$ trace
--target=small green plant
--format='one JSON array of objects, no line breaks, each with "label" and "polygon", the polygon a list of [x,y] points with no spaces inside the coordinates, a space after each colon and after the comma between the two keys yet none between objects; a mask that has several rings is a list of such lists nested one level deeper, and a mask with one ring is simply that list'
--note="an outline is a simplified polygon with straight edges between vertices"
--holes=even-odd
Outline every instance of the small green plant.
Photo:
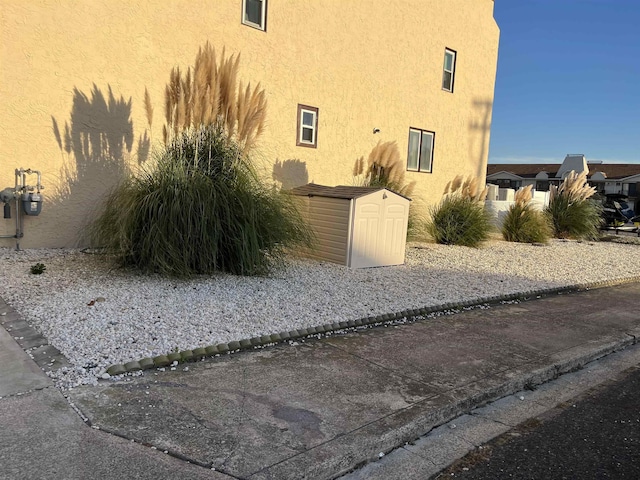
[{"label": "small green plant", "polygon": [[595,192],[595,188],[588,186],[585,171],[578,175],[572,170],[559,187],[554,186],[550,187],[550,201],[544,212],[549,217],[552,227],[553,235],[557,238],[594,239],[598,237],[599,229],[602,224],[602,206],[591,199]]},{"label": "small green plant", "polygon": [[492,216],[484,207],[484,199],[486,195],[486,189],[482,191],[479,190],[475,179],[470,178],[463,182],[461,177],[458,177],[448,184],[443,198],[440,203],[430,209],[431,219],[427,226],[427,231],[437,243],[475,247],[487,239],[492,228]]},{"label": "small green plant", "polygon": [[44,264],[40,263],[36,263],[36,264],[31,266],[30,269],[30,273],[33,274],[37,275],[42,274],[46,270],[46,266]]},{"label": "small green plant", "polygon": [[532,187],[531,185],[519,190],[515,195],[515,203],[508,210],[504,219],[501,230],[504,239],[508,241],[526,243],[547,243],[551,233],[548,217],[534,207],[531,202],[532,198]]}]

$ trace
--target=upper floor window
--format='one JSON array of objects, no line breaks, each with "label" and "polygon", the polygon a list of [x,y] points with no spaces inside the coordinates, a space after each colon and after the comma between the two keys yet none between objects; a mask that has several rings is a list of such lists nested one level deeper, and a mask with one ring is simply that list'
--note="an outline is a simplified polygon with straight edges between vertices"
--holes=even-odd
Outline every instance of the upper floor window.
[{"label": "upper floor window", "polygon": [[428,131],[414,128],[409,128],[409,142],[408,149],[407,170],[423,172],[432,172],[433,149],[435,133]]},{"label": "upper floor window", "polygon": [[316,148],[317,146],[318,108],[299,104],[298,107],[297,134],[297,141],[296,145]]},{"label": "upper floor window", "polygon": [[453,92],[454,82],[455,65],[456,59],[456,52],[449,49],[445,49],[442,89],[446,91]]},{"label": "upper floor window", "polygon": [[267,0],[243,0],[243,18],[242,23],[264,31],[266,31],[266,22]]}]

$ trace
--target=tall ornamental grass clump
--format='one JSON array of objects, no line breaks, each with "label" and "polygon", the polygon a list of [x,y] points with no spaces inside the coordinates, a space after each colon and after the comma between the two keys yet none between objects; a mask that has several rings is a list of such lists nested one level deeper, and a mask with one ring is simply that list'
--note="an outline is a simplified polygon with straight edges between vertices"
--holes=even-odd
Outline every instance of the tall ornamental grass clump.
[{"label": "tall ornamental grass clump", "polygon": [[[208,44],[197,55],[193,77],[189,69],[184,79],[175,68],[166,90],[164,145],[157,154],[155,163],[142,169],[117,187],[107,199],[103,213],[94,223],[92,231],[95,245],[114,255],[121,265],[172,276],[185,276],[223,272],[244,275],[265,274],[282,262],[286,247],[311,244],[311,233],[296,208],[292,198],[265,185],[253,169],[249,154],[264,125],[266,106],[264,92],[258,88],[236,89],[237,60],[223,58],[218,66],[214,50]],[[145,101],[149,123],[152,110],[147,95]]]},{"label": "tall ornamental grass clump", "polygon": [[356,184],[363,186],[372,186],[386,188],[407,197],[412,195],[416,182],[405,182],[405,167],[400,158],[400,154],[396,141],[379,142],[371,151],[365,164],[364,156],[357,159],[354,165],[353,172],[353,176]]},{"label": "tall ornamental grass clump", "polygon": [[590,198],[595,194],[595,188],[587,185],[586,172],[577,174],[572,170],[559,187],[551,186],[550,191],[550,201],[544,212],[548,215],[552,226],[553,236],[557,238],[594,239],[598,237],[599,229],[602,223],[602,207]]},{"label": "tall ornamental grass clump", "polygon": [[507,211],[502,226],[501,230],[503,237],[506,241],[526,243],[546,243],[549,239],[551,232],[548,217],[541,211],[535,208],[532,203],[532,184],[517,191],[514,198],[515,202]]},{"label": "tall ornamental grass clump", "polygon": [[459,176],[447,185],[444,196],[440,203],[430,209],[431,218],[427,225],[427,231],[437,243],[444,244],[476,247],[488,238],[492,228],[492,216],[484,207],[487,190],[479,190],[476,179],[470,177],[464,180]]},{"label": "tall ornamental grass clump", "polygon": [[[408,198],[412,196],[416,183],[415,181],[405,182],[405,167],[400,158],[400,153],[396,141],[383,142],[379,141],[369,154],[366,161],[364,157],[357,158],[352,173],[355,185],[364,186],[386,188]],[[407,236],[419,237],[424,223],[417,215],[412,203],[409,211]]]}]

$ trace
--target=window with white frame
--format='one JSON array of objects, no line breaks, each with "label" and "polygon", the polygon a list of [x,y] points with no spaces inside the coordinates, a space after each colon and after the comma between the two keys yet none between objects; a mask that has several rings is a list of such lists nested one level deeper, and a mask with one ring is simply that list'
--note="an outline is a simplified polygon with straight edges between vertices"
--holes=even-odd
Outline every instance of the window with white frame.
[{"label": "window with white frame", "polygon": [[407,170],[421,172],[432,172],[433,149],[435,132],[414,128],[410,128],[409,132]]},{"label": "window with white frame", "polygon": [[442,89],[449,92],[453,92],[454,82],[454,78],[456,58],[456,52],[452,50],[447,48],[445,51],[443,75]]},{"label": "window with white frame", "polygon": [[249,26],[265,31],[266,31],[267,0],[243,0],[243,12],[242,23]]},{"label": "window with white frame", "polygon": [[295,145],[316,148],[317,146],[318,108],[299,104],[298,107],[297,134],[297,144]]}]

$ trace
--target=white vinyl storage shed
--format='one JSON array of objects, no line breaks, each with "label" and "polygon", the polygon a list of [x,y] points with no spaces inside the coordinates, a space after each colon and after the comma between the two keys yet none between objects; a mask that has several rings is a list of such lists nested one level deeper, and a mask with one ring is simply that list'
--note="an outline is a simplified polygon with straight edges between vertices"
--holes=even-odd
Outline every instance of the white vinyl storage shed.
[{"label": "white vinyl storage shed", "polygon": [[360,268],[386,266],[404,264],[410,199],[384,188],[345,186],[329,187],[311,183],[291,190],[292,194],[300,197],[301,211],[315,233],[316,239],[315,249],[306,252],[309,257],[345,265],[351,268]]}]

